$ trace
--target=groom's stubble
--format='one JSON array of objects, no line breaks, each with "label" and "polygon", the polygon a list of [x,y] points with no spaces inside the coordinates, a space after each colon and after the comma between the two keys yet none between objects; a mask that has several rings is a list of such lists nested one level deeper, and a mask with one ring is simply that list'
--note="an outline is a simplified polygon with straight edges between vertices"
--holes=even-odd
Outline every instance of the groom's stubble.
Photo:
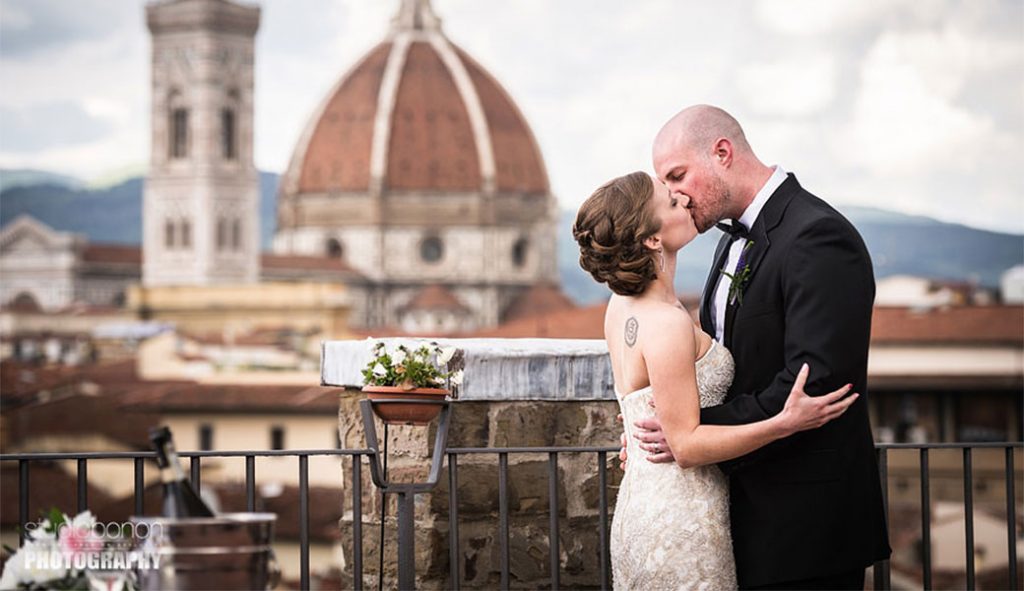
[{"label": "groom's stubble", "polygon": [[729,210],[732,204],[732,193],[727,183],[709,166],[706,171],[709,178],[707,190],[703,196],[690,196],[691,212],[697,230],[702,234],[713,227],[719,222],[730,217]]}]

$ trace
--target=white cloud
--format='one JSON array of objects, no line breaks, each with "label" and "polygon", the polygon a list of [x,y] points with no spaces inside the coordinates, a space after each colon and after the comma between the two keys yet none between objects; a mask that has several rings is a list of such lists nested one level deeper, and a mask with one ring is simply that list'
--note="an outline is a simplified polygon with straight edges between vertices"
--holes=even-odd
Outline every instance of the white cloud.
[{"label": "white cloud", "polygon": [[802,55],[773,62],[760,62],[741,66],[736,74],[736,84],[750,108],[759,114],[787,117],[804,117],[815,116],[830,106],[837,92],[838,74],[836,60],[825,52],[815,55]]},{"label": "white cloud", "polygon": [[9,2],[0,6],[0,18],[2,18],[5,28],[17,31],[23,31],[31,27],[33,20],[31,14],[23,7]]},{"label": "white cloud", "polygon": [[843,29],[848,30],[853,29],[870,20],[872,16],[887,8],[881,4],[884,0],[758,0],[755,4],[755,15],[759,21],[773,31],[789,35],[817,35],[830,33]]},{"label": "white cloud", "polygon": [[949,29],[938,33],[883,34],[868,53],[861,66],[861,82],[849,124],[837,135],[836,150],[871,174],[886,176],[897,175],[924,175],[930,172],[977,174],[980,165],[990,157],[983,146],[1006,145],[1011,141],[995,124],[988,114],[970,110],[956,103],[957,93],[989,52],[975,50],[964,34]]},{"label": "white cloud", "polygon": [[[632,4],[611,0],[519,0],[512,2],[433,0],[446,33],[494,74],[523,110],[541,145],[554,191],[565,207],[576,207],[598,184],[617,174],[650,167],[650,141],[659,126],[678,109],[696,102],[720,104],[743,123],[759,156],[789,168],[824,197],[958,219],[983,226],[1022,229],[1024,128],[1018,98],[1024,96],[1024,42],[1019,27],[1024,11],[1018,2],[927,0],[773,0],[754,3],[738,0],[680,5],[677,0],[649,0]],[[53,103],[74,105],[83,118],[95,118],[111,128],[101,139],[67,136],[62,144],[0,153],[0,166],[24,165],[91,176],[149,159],[149,45],[143,17],[145,1],[88,0],[87,9],[58,0],[2,1],[4,32],[16,30],[23,50],[0,53],[0,110],[15,113]],[[256,166],[281,173],[309,116],[335,81],[385,35],[399,0],[261,0],[262,18],[256,53]],[[956,208],[967,193],[974,203],[970,211]],[[11,129],[0,119],[0,135]]]}]

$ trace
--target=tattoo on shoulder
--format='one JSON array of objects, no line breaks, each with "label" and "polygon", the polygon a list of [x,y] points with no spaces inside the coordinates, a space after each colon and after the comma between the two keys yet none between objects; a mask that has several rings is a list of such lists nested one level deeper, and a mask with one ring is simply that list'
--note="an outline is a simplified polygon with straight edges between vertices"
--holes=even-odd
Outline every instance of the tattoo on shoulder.
[{"label": "tattoo on shoulder", "polygon": [[638,322],[635,317],[631,317],[626,321],[625,332],[625,342],[629,347],[633,347],[636,342],[638,330]]}]

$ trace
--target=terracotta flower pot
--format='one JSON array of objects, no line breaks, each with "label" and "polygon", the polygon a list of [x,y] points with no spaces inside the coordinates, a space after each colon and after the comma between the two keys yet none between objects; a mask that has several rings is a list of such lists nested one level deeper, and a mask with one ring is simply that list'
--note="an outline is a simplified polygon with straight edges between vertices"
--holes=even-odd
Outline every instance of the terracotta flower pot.
[{"label": "terracotta flower pot", "polygon": [[[425,425],[438,415],[441,409],[441,404],[406,404],[399,402],[373,405],[374,411],[386,424]],[[361,388],[370,400],[412,400],[428,402],[443,402],[450,393],[449,390],[437,388],[418,388],[410,390],[395,386],[381,386],[368,385]]]}]

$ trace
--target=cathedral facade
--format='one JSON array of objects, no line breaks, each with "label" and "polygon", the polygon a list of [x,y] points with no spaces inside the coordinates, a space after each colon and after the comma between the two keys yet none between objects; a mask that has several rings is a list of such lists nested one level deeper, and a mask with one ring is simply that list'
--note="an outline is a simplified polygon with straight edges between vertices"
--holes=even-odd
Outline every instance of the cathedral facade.
[{"label": "cathedral facade", "polygon": [[529,291],[557,284],[556,239],[557,204],[551,192],[542,155],[525,118],[499,83],[481,66],[446,37],[427,0],[403,0],[387,37],[343,75],[323,100],[300,137],[279,188],[277,231],[272,244],[276,254],[334,257],[343,261],[366,277],[364,284],[353,287],[361,301],[355,302],[351,321],[361,328],[396,327],[412,332],[459,332],[498,325]]}]

